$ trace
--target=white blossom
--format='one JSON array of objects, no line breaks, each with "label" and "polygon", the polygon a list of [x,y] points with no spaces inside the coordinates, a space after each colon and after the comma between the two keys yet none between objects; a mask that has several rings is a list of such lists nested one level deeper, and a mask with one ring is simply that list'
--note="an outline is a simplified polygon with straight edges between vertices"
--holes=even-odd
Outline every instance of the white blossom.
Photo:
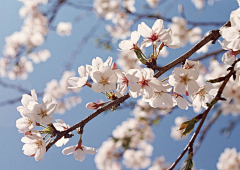
[{"label": "white blossom", "polygon": [[131,39],[129,40],[124,40],[119,43],[119,48],[121,48],[121,50],[130,50],[139,48],[137,46],[138,41],[140,37],[139,33],[137,31],[133,31],[131,34]]},{"label": "white blossom", "polygon": [[29,115],[27,115],[21,118],[16,121],[16,126],[19,130],[20,133],[24,133],[29,131],[33,129],[36,125],[36,123],[34,117]]},{"label": "white blossom", "polygon": [[[54,126],[56,130],[61,132],[67,130],[69,127],[70,129],[70,126],[64,122],[64,121],[60,119],[56,119],[56,122],[58,123],[53,123],[53,127]],[[64,135],[62,138],[58,140],[55,144],[57,147],[61,147],[62,145],[66,145],[66,144],[69,140],[69,138],[65,138]]]},{"label": "white blossom", "polygon": [[54,114],[55,110],[56,110],[57,104],[52,102],[52,98],[49,96],[45,96],[42,101],[42,104],[39,104],[36,102],[31,101],[29,104],[29,110],[33,113],[35,117],[38,122],[46,125],[52,122],[53,120],[52,116],[51,118],[50,116]]},{"label": "white blossom", "polygon": [[225,148],[224,152],[221,154],[216,165],[218,169],[219,170],[238,170],[240,165],[240,153],[237,152],[236,148],[231,148],[233,149],[227,148]]},{"label": "white blossom", "polygon": [[85,158],[85,154],[89,154],[93,155],[97,152],[95,148],[83,146],[81,145],[82,146],[74,145],[76,146],[71,146],[64,148],[62,152],[64,155],[68,155],[74,153],[74,157],[77,161],[81,161],[82,162]]},{"label": "white blossom", "polygon": [[22,149],[25,155],[32,156],[34,156],[36,161],[40,160],[41,162],[43,159],[44,155],[46,151],[46,144],[41,135],[38,131],[34,130],[32,130],[30,135],[26,135],[24,138],[23,136],[21,140],[24,144],[25,143]]},{"label": "white blossom", "polygon": [[112,67],[106,66],[100,66],[99,70],[95,70],[91,72],[91,77],[94,83],[93,82],[92,87],[93,91],[99,93],[103,91],[106,92],[108,92],[115,89],[115,86],[117,82],[117,76],[115,72],[110,68]]},{"label": "white blossom", "polygon": [[160,82],[157,78],[154,77],[154,73],[152,69],[145,68],[140,70],[136,69],[132,69],[128,71],[128,73],[130,76],[130,78],[128,78],[130,82],[129,85],[129,93],[131,97],[136,98],[141,95],[143,99],[149,99],[153,96],[154,90],[155,89],[161,91]]},{"label": "white blossom", "polygon": [[68,87],[68,89],[76,89],[84,86],[84,84],[85,86],[88,80],[88,74],[86,68],[84,66],[80,66],[79,68],[78,66],[78,72],[80,76],[81,77],[73,77],[69,78],[68,82],[71,86],[72,84],[72,87]]},{"label": "white blossom", "polygon": [[71,34],[72,26],[71,22],[59,22],[56,28],[56,31],[58,35],[63,36],[70,36]]},{"label": "white blossom", "polygon": [[186,92],[191,94],[198,90],[199,87],[197,83],[196,84],[197,77],[198,79],[198,74],[196,70],[186,70],[182,68],[175,68],[173,72],[174,73],[169,76],[169,84],[173,86],[174,86],[174,92],[181,94],[185,94]]}]

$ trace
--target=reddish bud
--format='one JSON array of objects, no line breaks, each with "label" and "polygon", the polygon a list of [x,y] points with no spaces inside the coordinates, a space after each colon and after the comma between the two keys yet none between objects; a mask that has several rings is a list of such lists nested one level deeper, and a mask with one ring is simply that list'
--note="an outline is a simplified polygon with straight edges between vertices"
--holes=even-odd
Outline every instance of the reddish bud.
[{"label": "reddish bud", "polygon": [[118,69],[118,68],[115,62],[113,62],[112,66],[112,70],[114,70]]}]

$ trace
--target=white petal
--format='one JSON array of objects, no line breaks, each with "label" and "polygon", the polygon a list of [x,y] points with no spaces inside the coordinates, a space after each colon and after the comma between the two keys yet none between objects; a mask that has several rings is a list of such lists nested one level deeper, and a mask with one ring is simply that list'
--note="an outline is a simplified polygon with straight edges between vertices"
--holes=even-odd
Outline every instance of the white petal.
[{"label": "white petal", "polygon": [[104,87],[103,88],[103,84],[97,83],[93,83],[92,86],[92,90],[97,93],[101,93],[102,92]]},{"label": "white petal", "polygon": [[137,44],[138,41],[140,37],[139,33],[137,31],[133,31],[131,34],[131,40],[133,44]]},{"label": "white petal", "polygon": [[63,154],[66,155],[72,154],[75,150],[77,146],[71,146],[64,148],[62,151]]},{"label": "white petal", "polygon": [[81,77],[87,77],[87,75],[86,68],[84,66],[80,66],[79,68],[78,66],[78,72]]},{"label": "white petal", "polygon": [[149,28],[143,21],[142,23],[138,25],[138,33],[144,37],[146,38],[151,37],[152,32],[151,28]]},{"label": "white petal", "polygon": [[123,50],[129,50],[133,48],[133,44],[132,41],[128,40],[124,40],[119,43],[119,48],[121,48]]},{"label": "white petal", "polygon": [[164,29],[163,20],[161,19],[157,19],[152,27],[153,32],[157,33],[158,34]]},{"label": "white petal", "polygon": [[77,161],[81,161],[82,162],[85,158],[85,154],[83,150],[79,149],[78,149],[74,152],[74,156]]},{"label": "white petal", "polygon": [[97,152],[95,148],[83,146],[83,150],[86,154],[90,154],[93,155]]}]

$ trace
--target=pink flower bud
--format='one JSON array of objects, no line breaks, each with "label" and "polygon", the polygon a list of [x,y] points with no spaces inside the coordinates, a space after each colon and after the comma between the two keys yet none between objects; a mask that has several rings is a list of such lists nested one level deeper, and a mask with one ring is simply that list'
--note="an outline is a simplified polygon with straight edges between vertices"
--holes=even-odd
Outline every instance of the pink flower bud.
[{"label": "pink flower bud", "polygon": [[98,108],[98,107],[102,105],[100,104],[99,104],[92,102],[90,102],[86,104],[86,108],[90,110],[94,110]]},{"label": "pink flower bud", "polygon": [[113,62],[112,66],[112,70],[114,70],[118,69],[118,68],[115,62]]},{"label": "pink flower bud", "polygon": [[29,132],[25,132],[24,135],[26,136],[27,135],[31,135],[31,131],[27,131]]}]

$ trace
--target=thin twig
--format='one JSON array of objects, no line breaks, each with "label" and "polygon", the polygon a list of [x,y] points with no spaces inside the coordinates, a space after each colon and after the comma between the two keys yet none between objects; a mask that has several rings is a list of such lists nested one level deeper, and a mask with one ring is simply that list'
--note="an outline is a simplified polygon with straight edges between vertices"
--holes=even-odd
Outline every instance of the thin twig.
[{"label": "thin twig", "polygon": [[20,92],[27,93],[29,93],[29,90],[19,86],[13,84],[9,84],[4,82],[1,80],[0,79],[0,84],[2,87],[9,88],[16,90]]},{"label": "thin twig", "polygon": [[220,49],[215,51],[214,51],[201,56],[195,59],[192,60],[197,61],[205,59],[211,56],[214,56],[226,51],[227,50]]},{"label": "thin twig", "polygon": [[87,43],[91,37],[93,37],[96,32],[100,27],[100,20],[98,20],[92,27],[89,31],[89,32],[85,34],[85,35],[81,40],[77,47],[77,49],[72,52],[69,57],[69,59],[64,68],[66,68],[63,70],[67,70],[71,69],[73,63],[75,58],[76,58],[76,57],[81,51]]}]

